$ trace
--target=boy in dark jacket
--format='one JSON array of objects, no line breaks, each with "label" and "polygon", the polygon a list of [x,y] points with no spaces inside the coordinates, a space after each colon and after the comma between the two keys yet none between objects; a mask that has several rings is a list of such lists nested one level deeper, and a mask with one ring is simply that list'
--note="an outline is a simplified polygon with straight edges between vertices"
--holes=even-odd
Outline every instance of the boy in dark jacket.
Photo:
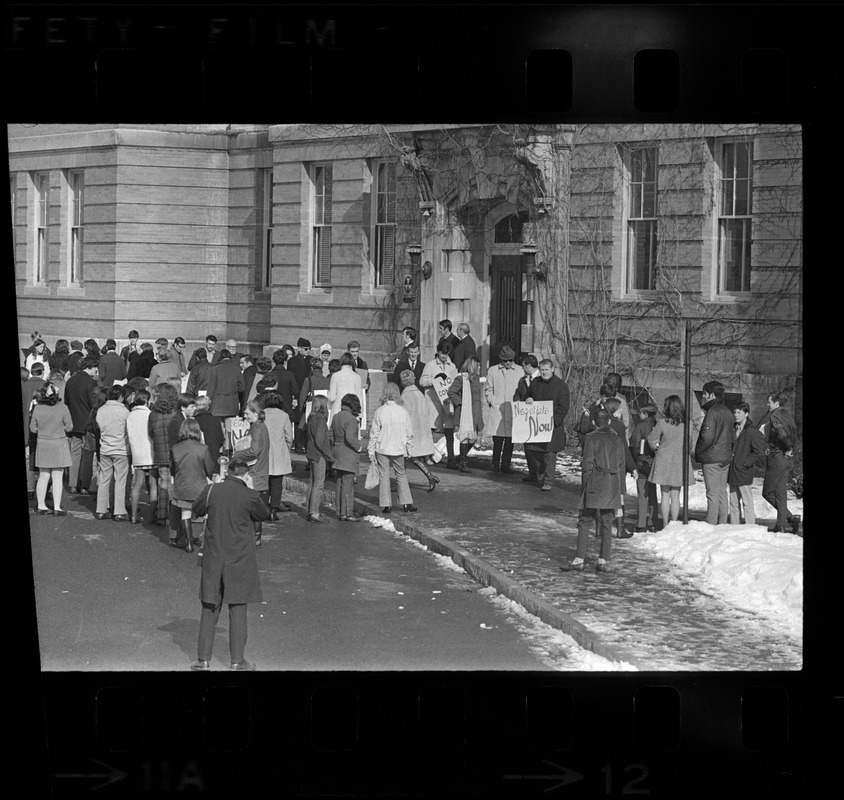
[{"label": "boy in dark jacket", "polygon": [[733,445],[735,436],[733,415],[726,406],[723,397],[726,388],[718,381],[710,381],[702,387],[703,408],[705,412],[695,450],[695,461],[701,463],[706,490],[707,506],[706,523],[713,525],[727,523],[729,512],[729,498],[727,488],[729,467],[732,460]]},{"label": "boy in dark jacket", "polygon": [[733,457],[729,472],[728,483],[730,494],[730,524],[740,524],[742,506],[744,511],[744,523],[755,524],[755,518],[752,485],[755,469],[765,456],[765,443],[761,433],[753,424],[749,417],[750,407],[746,402],[740,402],[735,405],[733,412],[735,422],[736,438]]},{"label": "boy in dark jacket", "polygon": [[656,484],[649,482],[648,478],[655,454],[647,440],[648,435],[652,432],[656,424],[655,414],[657,409],[652,405],[647,405],[639,408],[639,421],[635,424],[631,433],[629,450],[635,462],[636,469],[638,508],[637,525],[635,529],[637,533],[655,531],[659,514],[659,507],[657,496]]}]

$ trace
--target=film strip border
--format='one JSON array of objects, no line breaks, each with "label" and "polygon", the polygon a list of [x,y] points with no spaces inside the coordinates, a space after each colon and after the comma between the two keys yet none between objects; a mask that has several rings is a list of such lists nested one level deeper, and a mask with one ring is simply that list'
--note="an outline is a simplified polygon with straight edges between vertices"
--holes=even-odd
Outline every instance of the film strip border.
[{"label": "film strip border", "polygon": [[190,790],[221,794],[325,795],[330,794],[395,794],[469,796],[509,796],[563,792],[606,794],[700,794],[724,791],[749,795],[765,787],[787,792],[812,785],[800,754],[804,710],[799,693],[786,691],[773,680],[744,679],[742,689],[728,680],[716,681],[717,691],[699,681],[672,686],[676,678],[642,678],[626,687],[602,677],[512,676],[506,682],[487,674],[386,676],[341,674],[320,676],[277,673],[249,683],[235,679],[212,681],[203,676],[147,682],[128,676],[79,676],[75,693],[66,692],[61,681],[44,676],[51,788],[55,794],[96,790],[108,794],[165,793]]},{"label": "film strip border", "polygon": [[693,117],[702,122],[716,116],[739,122],[751,115],[758,121],[828,115],[841,88],[836,6],[504,6],[418,4],[407,6],[156,6],[12,5],[6,7],[7,113],[19,119],[33,114],[51,119],[117,115],[125,122],[169,121],[237,114],[290,121],[363,120],[398,118],[432,121],[432,115],[460,115],[462,123],[509,116],[657,121]]}]

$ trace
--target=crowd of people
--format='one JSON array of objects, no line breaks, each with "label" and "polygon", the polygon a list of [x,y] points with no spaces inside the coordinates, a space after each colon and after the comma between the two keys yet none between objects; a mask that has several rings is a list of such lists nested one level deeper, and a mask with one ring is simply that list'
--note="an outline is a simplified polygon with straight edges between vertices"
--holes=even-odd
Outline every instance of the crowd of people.
[{"label": "crowd of people", "polygon": [[[441,320],[435,357],[423,363],[416,330],[403,329],[403,346],[379,398],[369,398],[371,378],[357,341],[350,341],[338,359],[328,342],[315,352],[307,338],[276,349],[270,358],[239,352],[237,339],[229,338],[221,348],[214,334],[190,354],[182,337],[142,342],[134,329],[118,355],[116,343],[58,339],[53,353],[36,333],[21,368],[28,492],[36,514],[64,515],[62,496],[96,494],[95,519],[142,523],[141,498],[146,491],[150,524],[169,527],[169,544],[188,551],[203,544],[203,608],[199,658],[193,668],[206,670],[222,596],[207,583],[205,572],[243,561],[253,583],[254,548],[262,545],[262,524],[293,508],[283,497],[283,478],[293,472],[292,453],[305,454],[309,480],[306,520],[319,525],[332,521],[321,512],[325,479],[336,480],[336,521],[360,522],[353,503],[361,455],[365,447],[377,482],[381,513],[393,513],[392,479],[402,513],[417,512],[406,473],[411,464],[426,477],[430,493],[441,480],[431,468],[445,454],[445,467],[469,474],[468,455],[488,434],[492,439],[492,472],[513,473],[513,403],[550,402],[552,420],[550,440],[524,444],[527,473],[522,480],[550,492],[559,453],[566,447],[570,389],[549,360],[526,354],[517,367],[515,351],[505,344],[482,382],[477,349],[467,324]],[[685,470],[683,460],[686,411],[679,395],[666,397],[660,415],[652,404],[630,409],[621,389],[621,375],[607,373],[596,398],[572,427],[582,447],[580,510],[576,556],[563,569],[582,572],[593,526],[601,546],[596,570],[607,571],[612,537],[625,538],[679,520],[682,483],[694,484],[693,459],[702,466],[709,524],[755,523],[751,486],[757,467],[765,465],[763,497],[778,510],[774,531],[799,530],[800,518],[787,511],[786,484],[797,431],[785,391],[769,395],[767,413],[756,427],[745,402],[728,410],[720,381],[703,384],[703,420],[692,431]],[[243,587],[229,569],[227,603],[238,635],[233,637],[232,665],[244,664],[245,617],[231,598],[260,596],[260,586]],[[633,532],[623,524],[626,474],[637,478],[637,523]],[[203,543],[192,520],[207,516]],[[215,490],[230,479],[248,487]],[[234,542],[248,528],[250,543]],[[224,498],[236,504],[226,511]]]}]

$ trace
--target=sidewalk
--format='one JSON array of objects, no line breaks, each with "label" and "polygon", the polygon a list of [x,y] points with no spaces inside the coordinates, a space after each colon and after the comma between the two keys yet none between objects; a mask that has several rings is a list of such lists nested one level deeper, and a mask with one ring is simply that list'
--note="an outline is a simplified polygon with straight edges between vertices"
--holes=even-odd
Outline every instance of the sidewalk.
[{"label": "sidewalk", "polygon": [[[514,456],[514,472],[506,475],[491,472],[489,452],[469,456],[470,475],[444,468],[444,462],[430,469],[441,481],[433,493],[426,493],[427,481],[418,469],[408,464],[408,475],[417,513],[404,514],[395,503],[390,518],[396,529],[454,561],[479,582],[492,587],[550,625],[570,635],[584,647],[608,659],[625,662],[641,670],[684,671],[757,670],[794,670],[802,668],[802,643],[785,639],[764,620],[702,591],[670,563],[635,545],[636,538],[612,541],[611,572],[598,574],[594,569],[599,540],[592,538],[585,572],[562,572],[559,568],[574,556],[579,486],[556,479],[552,492],[541,492],[536,485],[521,482],[524,473],[516,467],[518,452]],[[364,452],[355,493],[357,513],[381,515],[377,491],[364,489],[368,460]],[[308,492],[308,477],[302,456],[294,455],[294,473],[286,480],[291,489]],[[326,482],[325,503],[334,506],[333,481]],[[636,498],[627,497],[627,529],[634,527],[630,513]]]}]

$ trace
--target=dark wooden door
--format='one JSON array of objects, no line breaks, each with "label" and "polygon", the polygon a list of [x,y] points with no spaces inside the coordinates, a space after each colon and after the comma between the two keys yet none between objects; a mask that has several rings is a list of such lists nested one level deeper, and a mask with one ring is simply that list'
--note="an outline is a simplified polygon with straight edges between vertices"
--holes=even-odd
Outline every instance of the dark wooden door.
[{"label": "dark wooden door", "polygon": [[513,349],[517,357],[521,351],[521,297],[522,293],[521,258],[517,255],[493,255],[490,267],[491,296],[490,321],[490,357],[489,366],[498,363],[499,350],[506,344]]}]

